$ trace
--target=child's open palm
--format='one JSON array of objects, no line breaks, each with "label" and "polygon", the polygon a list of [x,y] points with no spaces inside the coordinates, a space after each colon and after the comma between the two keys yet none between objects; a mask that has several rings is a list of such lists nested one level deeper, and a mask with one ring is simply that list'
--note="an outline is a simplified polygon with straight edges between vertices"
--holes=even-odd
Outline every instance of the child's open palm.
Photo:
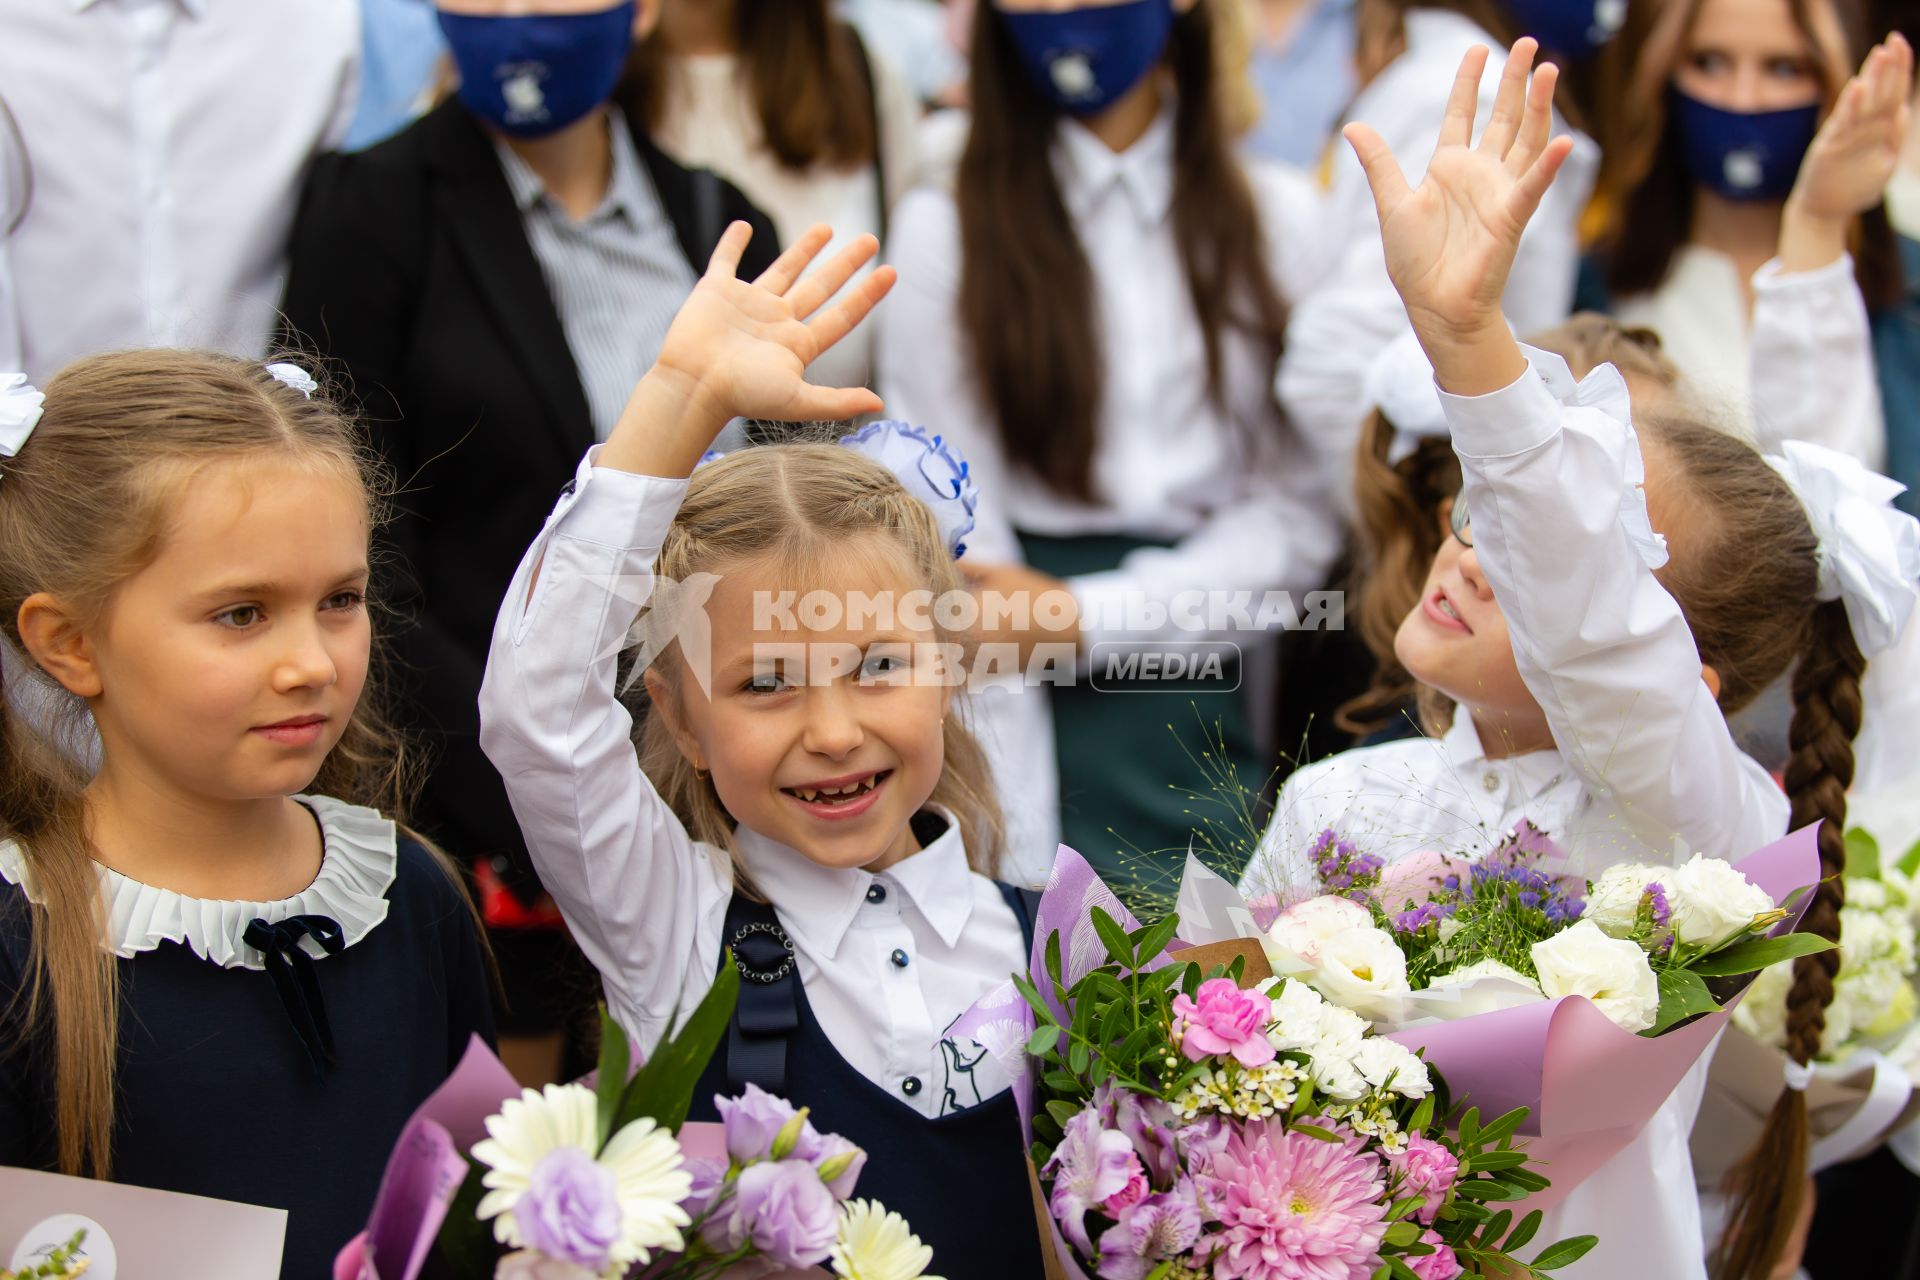
[{"label": "child's open palm", "polygon": [[1545,65],[1528,81],[1536,42],[1523,38],[1512,48],[1488,124],[1477,146],[1471,145],[1478,89],[1489,51],[1481,46],[1469,51],[1458,72],[1435,152],[1419,187],[1410,189],[1388,145],[1366,124],[1349,124],[1344,133],[1364,168],[1375,199],[1389,274],[1424,345],[1472,343],[1496,326],[1504,333],[1500,302],[1522,233],[1572,147],[1570,138],[1550,139],[1556,67]]}]

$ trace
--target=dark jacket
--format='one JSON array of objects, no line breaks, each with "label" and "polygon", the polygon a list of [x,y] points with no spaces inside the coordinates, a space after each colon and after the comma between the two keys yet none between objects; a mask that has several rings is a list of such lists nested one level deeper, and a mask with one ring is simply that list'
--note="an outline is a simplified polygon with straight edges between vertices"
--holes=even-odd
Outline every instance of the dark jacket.
[{"label": "dark jacket", "polygon": [[[377,593],[398,609],[385,626],[399,668],[390,673],[400,722],[436,749],[415,824],[464,860],[485,857],[525,901],[536,887],[502,782],[478,748],[477,698],[495,616],[515,567],[595,437],[576,365],[491,141],[457,99],[451,99],[395,137],[362,153],[323,156],[308,179],[294,231],[281,342],[315,357],[363,416],[399,490],[378,556]],[[751,280],[779,251],[770,222],[730,185],[672,162],[628,119],[634,142],[697,277],[727,223],[743,218],[755,229],[739,273]]]}]

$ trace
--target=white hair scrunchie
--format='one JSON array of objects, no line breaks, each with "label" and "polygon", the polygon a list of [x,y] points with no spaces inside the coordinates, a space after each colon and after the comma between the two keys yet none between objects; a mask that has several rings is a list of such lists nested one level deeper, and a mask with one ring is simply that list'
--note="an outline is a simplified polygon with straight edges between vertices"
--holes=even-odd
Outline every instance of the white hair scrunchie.
[{"label": "white hair scrunchie", "polygon": [[265,365],[265,371],[284,385],[301,392],[309,400],[319,385],[308,372],[293,363],[280,362]]},{"label": "white hair scrunchie", "polygon": [[1818,600],[1843,602],[1855,643],[1867,658],[1892,646],[1899,639],[1920,596],[1920,522],[1891,504],[1906,486],[1870,470],[1850,456],[1809,442],[1789,440],[1782,444],[1782,453],[1766,459],[1799,499],[1818,542]]},{"label": "white hair scrunchie", "polygon": [[23,373],[0,373],[0,460],[15,457],[41,418],[43,412],[44,394],[29,384]]},{"label": "white hair scrunchie", "polygon": [[1450,439],[1450,432],[1430,361],[1413,333],[1408,331],[1388,344],[1376,355],[1365,373],[1363,391],[1368,406],[1378,409],[1395,430],[1387,461],[1392,466],[1413,454],[1421,440],[1429,438]]}]

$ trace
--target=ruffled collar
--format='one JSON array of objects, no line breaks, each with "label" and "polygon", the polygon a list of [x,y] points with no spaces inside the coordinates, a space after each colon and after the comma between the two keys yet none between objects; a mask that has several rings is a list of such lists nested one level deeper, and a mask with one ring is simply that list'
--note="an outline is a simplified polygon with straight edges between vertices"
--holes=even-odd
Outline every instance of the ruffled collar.
[{"label": "ruffled collar", "polygon": [[[276,901],[202,900],[147,885],[96,863],[105,901],[110,949],[122,959],[156,949],[163,941],[184,944],[198,956],[224,968],[265,969],[262,954],[243,940],[248,926],[258,918],[273,924],[300,914],[326,916],[341,924],[344,944],[350,948],[384,920],[390,907],[386,896],[397,872],[397,835],[394,823],[373,810],[323,796],[296,796],[314,814],[322,829],[324,849],[321,867],[314,880],[298,894]],[[38,902],[28,883],[24,855],[15,841],[0,842],[0,879],[17,886]],[[317,961],[328,954],[310,937],[299,944]]]}]

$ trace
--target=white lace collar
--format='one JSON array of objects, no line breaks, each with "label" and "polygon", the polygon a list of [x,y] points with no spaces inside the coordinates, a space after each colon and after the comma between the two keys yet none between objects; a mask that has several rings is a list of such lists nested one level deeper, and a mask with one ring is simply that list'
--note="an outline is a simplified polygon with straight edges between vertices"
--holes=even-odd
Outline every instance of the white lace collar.
[{"label": "white lace collar", "polygon": [[[329,916],[342,926],[345,946],[354,945],[387,917],[387,893],[397,873],[397,837],[395,825],[376,811],[323,796],[297,796],[315,815],[322,829],[324,845],[322,865],[313,882],[293,897],[270,902],[202,899],[154,888],[96,863],[105,901],[110,947],[122,959],[157,948],[165,940],[184,944],[200,957],[224,968],[264,969],[262,954],[242,940],[249,923],[258,918],[274,923],[293,916],[311,914]],[[15,841],[0,841],[0,877],[39,901],[28,883],[24,855]],[[316,960],[327,954],[309,937],[300,943]]]}]

